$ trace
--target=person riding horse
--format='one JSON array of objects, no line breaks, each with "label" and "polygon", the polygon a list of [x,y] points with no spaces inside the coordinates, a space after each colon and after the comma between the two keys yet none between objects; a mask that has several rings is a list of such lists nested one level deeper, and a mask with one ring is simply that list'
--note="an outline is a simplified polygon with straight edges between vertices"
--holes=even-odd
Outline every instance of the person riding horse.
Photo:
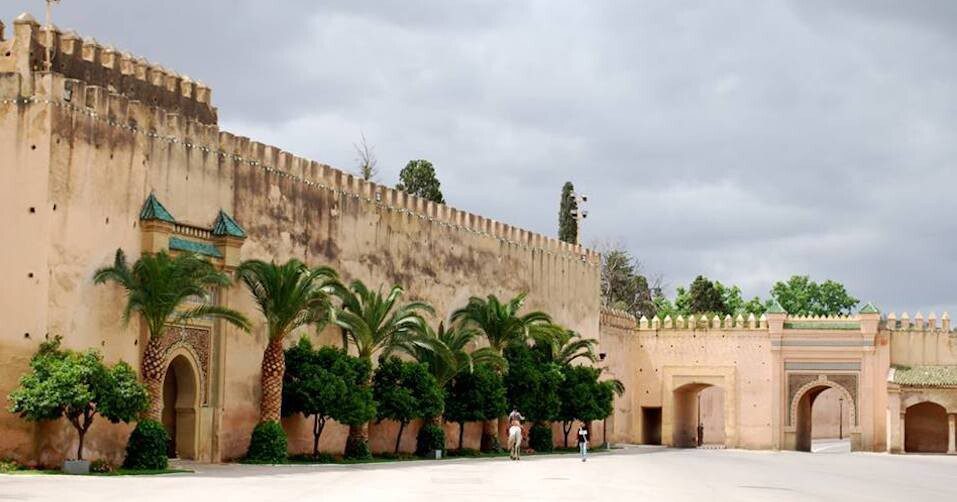
[{"label": "person riding horse", "polygon": [[517,409],[513,409],[509,416],[509,424],[508,445],[511,459],[516,460],[520,459],[522,436],[522,421],[526,419],[519,413]]}]

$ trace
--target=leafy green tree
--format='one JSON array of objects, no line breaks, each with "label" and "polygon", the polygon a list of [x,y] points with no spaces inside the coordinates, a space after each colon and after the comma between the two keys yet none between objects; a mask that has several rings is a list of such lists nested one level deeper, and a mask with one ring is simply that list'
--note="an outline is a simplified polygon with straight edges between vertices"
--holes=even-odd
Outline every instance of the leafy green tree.
[{"label": "leafy green tree", "polygon": [[[348,289],[341,285],[334,285],[333,294],[341,300],[341,306],[332,310],[331,321],[343,330],[343,340],[355,348],[359,358],[368,362],[371,368],[373,354],[378,353],[386,357],[411,339],[424,332],[426,325],[421,313],[433,313],[432,307],[424,302],[399,303],[403,290],[400,286],[394,286],[387,295],[369,290],[361,281],[353,281]],[[349,438],[347,442],[347,455],[355,456],[352,452],[361,452],[364,456],[368,451],[368,422],[350,424]],[[366,380],[365,387],[371,386],[371,382]]]},{"label": "leafy green tree", "polygon": [[428,365],[421,363],[405,362],[396,357],[390,357],[385,359],[381,359],[373,377],[373,394],[376,404],[378,420],[394,420],[400,424],[395,445],[395,454],[399,452],[400,443],[403,431],[412,420],[437,416],[441,414],[444,406],[443,394],[435,379],[428,370]]},{"label": "leafy green tree", "polygon": [[417,160],[410,160],[407,164],[401,171],[399,176],[400,181],[396,186],[397,189],[418,196],[436,203],[445,203],[443,195],[441,191],[441,186],[432,163],[426,160],[419,159]]},{"label": "leafy green tree", "polygon": [[509,370],[504,379],[508,400],[511,406],[519,410],[525,417],[536,425],[544,425],[557,418],[561,405],[559,390],[563,383],[563,376],[560,365],[551,360],[552,345],[548,343],[537,343],[533,348],[523,344],[510,345],[505,351],[505,357],[508,362]]},{"label": "leafy green tree", "polygon": [[[478,330],[486,339],[490,348],[497,354],[503,354],[505,349],[512,345],[524,345],[528,339],[548,340],[552,333],[551,318],[545,312],[535,311],[522,315],[518,314],[524,306],[527,294],[522,292],[504,304],[494,295],[490,295],[486,298],[472,297],[465,306],[454,311],[451,317],[453,322]],[[481,447],[483,451],[500,450],[497,419],[488,418],[484,425]]]},{"label": "leafy green tree", "polygon": [[846,290],[843,284],[830,280],[818,284],[807,276],[794,275],[786,282],[776,282],[771,289],[771,296],[791,315],[813,315],[818,316],[848,314],[859,303],[858,299],[851,296]]},{"label": "leafy green tree", "polygon": [[602,253],[601,274],[601,291],[603,303],[611,307],[626,311],[638,318],[642,316],[653,317],[657,312],[652,290],[646,277],[640,273],[640,264],[630,254],[627,250],[619,247],[613,247]]},{"label": "leafy green tree", "polygon": [[583,359],[588,362],[594,363],[598,360],[594,350],[598,343],[597,340],[583,338],[576,332],[557,325],[553,327],[553,333],[550,343],[542,343],[541,347],[550,349],[548,356],[549,360],[557,364],[561,367],[566,367],[571,365],[575,361],[579,359]]},{"label": "leafy green tree", "polygon": [[284,376],[282,411],[285,416],[300,412],[305,418],[313,416],[313,456],[318,456],[320,438],[328,418],[346,424],[364,423],[375,417],[375,405],[371,390],[363,384],[368,380],[371,369],[367,362],[350,356],[340,350],[330,347],[321,347],[316,351],[307,337],[303,336],[296,345],[285,351],[286,368]]},{"label": "leafy green tree", "polygon": [[210,303],[210,290],[229,286],[231,282],[228,275],[215,269],[212,264],[196,255],[187,253],[172,256],[165,252],[144,255],[130,267],[121,248],[116,250],[113,266],[98,269],[94,276],[95,285],[114,281],[126,290],[126,303],[123,314],[124,322],[128,322],[134,313],[139,315],[146,326],[149,339],[141,361],[141,373],[150,397],[147,417],[159,421],[162,407],[160,399],[165,372],[162,349],[160,342],[169,324],[184,323],[197,318],[210,317],[222,319],[244,331],[249,329],[248,319],[237,311]]},{"label": "leafy green tree", "polygon": [[261,380],[260,421],[278,421],[280,417],[285,362],[283,344],[286,337],[301,327],[327,319],[330,306],[329,295],[337,278],[336,272],[329,267],[321,267],[311,270],[298,260],[292,259],[283,264],[269,263],[259,260],[248,260],[240,264],[236,272],[237,276],[246,286],[266,320],[267,342],[261,365]]},{"label": "leafy green tree", "polygon": [[690,309],[692,314],[709,313],[724,313],[727,309],[721,292],[712,281],[700,275],[695,278],[690,286],[688,292],[690,299]]},{"label": "leafy green tree", "polygon": [[83,449],[85,436],[97,413],[113,423],[129,422],[149,406],[149,396],[147,390],[137,379],[135,371],[123,361],[111,367],[105,365],[99,352],[91,350],[81,353],[60,349],[60,337],[53,340],[42,344],[37,354],[31,359],[30,371],[20,379],[19,386],[9,395],[10,411],[29,421],[55,420],[64,416],[77,431],[79,437],[77,459],[83,460]]},{"label": "leafy green tree", "polygon": [[578,210],[577,200],[575,198],[573,185],[570,181],[565,183],[562,189],[559,216],[559,240],[574,244],[578,243],[578,221],[575,215]]},{"label": "leafy green tree", "polygon": [[459,424],[459,437],[458,450],[463,449],[464,429],[465,423],[470,422],[496,419],[507,412],[506,392],[501,374],[497,368],[484,364],[476,364],[471,372],[463,372],[457,375],[446,388],[444,419]]},{"label": "leafy green tree", "polygon": [[568,436],[576,419],[585,423],[603,418],[602,400],[603,394],[599,381],[600,370],[594,367],[580,366],[567,366],[562,369],[564,380],[563,384],[559,387],[559,396],[561,404],[556,418],[561,421],[565,447],[568,448]]}]

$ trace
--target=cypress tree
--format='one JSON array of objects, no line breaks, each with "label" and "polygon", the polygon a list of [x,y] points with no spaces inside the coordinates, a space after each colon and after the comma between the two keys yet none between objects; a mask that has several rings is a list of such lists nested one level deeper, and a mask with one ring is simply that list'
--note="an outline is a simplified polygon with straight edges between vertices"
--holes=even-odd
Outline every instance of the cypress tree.
[{"label": "cypress tree", "polygon": [[570,182],[566,182],[563,187],[562,191],[559,216],[559,240],[573,244],[577,243],[578,233],[578,222],[574,213],[577,211],[578,207],[574,195],[574,185]]}]

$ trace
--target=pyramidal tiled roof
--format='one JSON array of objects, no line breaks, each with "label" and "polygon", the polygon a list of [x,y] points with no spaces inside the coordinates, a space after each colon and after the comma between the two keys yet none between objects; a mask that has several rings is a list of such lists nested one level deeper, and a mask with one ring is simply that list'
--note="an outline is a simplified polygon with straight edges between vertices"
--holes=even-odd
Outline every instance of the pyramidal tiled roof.
[{"label": "pyramidal tiled roof", "polygon": [[234,219],[222,210],[221,209],[213,225],[212,231],[213,235],[220,236],[230,236],[242,238],[246,238],[246,233],[238,224]]},{"label": "pyramidal tiled roof", "polygon": [[175,220],[165,207],[161,204],[152,192],[151,192],[144,203],[140,212],[140,220],[158,220],[171,223],[175,223]]},{"label": "pyramidal tiled roof", "polygon": [[773,298],[768,307],[766,313],[779,314],[783,313],[786,314],[786,310],[782,307],[778,301]]},{"label": "pyramidal tiled roof", "polygon": [[871,303],[869,302],[863,306],[859,311],[859,313],[868,314],[873,314],[880,313],[879,310]]}]

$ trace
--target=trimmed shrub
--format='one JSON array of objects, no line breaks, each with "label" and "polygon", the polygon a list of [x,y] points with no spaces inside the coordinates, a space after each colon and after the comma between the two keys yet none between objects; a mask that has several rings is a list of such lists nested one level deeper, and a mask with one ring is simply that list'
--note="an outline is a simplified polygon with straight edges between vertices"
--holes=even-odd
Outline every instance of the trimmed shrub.
[{"label": "trimmed shrub", "polygon": [[252,433],[250,444],[245,460],[250,462],[261,463],[281,463],[286,461],[287,457],[288,442],[286,434],[280,424],[275,421],[266,421],[258,423]]},{"label": "trimmed shrub", "polygon": [[550,452],[554,450],[552,430],[549,426],[541,424],[536,424],[531,427],[529,435],[529,447],[536,452]]},{"label": "trimmed shrub", "polygon": [[14,460],[10,459],[0,459],[0,473],[12,472],[23,469],[19,463]]},{"label": "trimmed shrub", "polygon": [[138,470],[164,470],[168,468],[167,447],[170,438],[162,424],[153,420],[140,420],[130,435],[126,450],[126,457],[123,464],[123,468]]},{"label": "trimmed shrub", "polygon": [[107,461],[103,459],[98,459],[91,462],[90,467],[90,472],[97,473],[109,473],[114,472],[115,468],[112,464]]},{"label": "trimmed shrub", "polygon": [[356,437],[347,438],[344,454],[344,458],[355,460],[367,460],[373,458],[367,442],[364,438]]},{"label": "trimmed shrub", "polygon": [[417,439],[416,454],[420,456],[430,456],[436,450],[445,450],[445,434],[443,428],[433,423],[428,423],[421,427],[417,435]]}]

